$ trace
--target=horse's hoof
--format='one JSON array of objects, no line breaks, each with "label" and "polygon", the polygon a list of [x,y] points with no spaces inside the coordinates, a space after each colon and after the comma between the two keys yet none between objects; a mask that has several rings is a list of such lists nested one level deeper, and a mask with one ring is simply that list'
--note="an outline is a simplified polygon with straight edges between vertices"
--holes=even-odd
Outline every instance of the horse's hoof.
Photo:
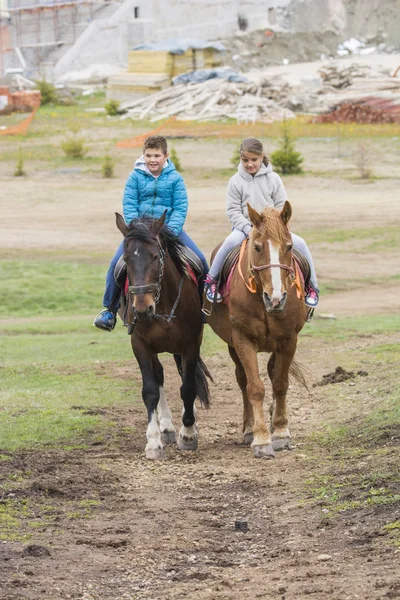
[{"label": "horse's hoof", "polygon": [[147,459],[154,460],[163,460],[167,457],[166,456],[164,448],[151,448],[145,450],[145,454]]},{"label": "horse's hoof", "polygon": [[198,445],[198,439],[196,438],[191,439],[184,437],[179,436],[178,438],[177,445],[180,450],[185,451],[194,451],[197,449]]},{"label": "horse's hoof", "polygon": [[173,430],[166,430],[162,432],[161,433],[161,437],[163,444],[175,444],[176,442],[176,432]]},{"label": "horse's hoof", "polygon": [[290,442],[290,438],[286,437],[284,438],[277,438],[273,439],[272,444],[274,451],[291,450],[292,448]]},{"label": "horse's hoof", "polygon": [[253,450],[255,458],[264,458],[271,459],[275,457],[275,453],[273,448],[271,444],[269,445],[257,445],[253,446]]},{"label": "horse's hoof", "polygon": [[246,445],[251,445],[251,442],[252,444],[254,437],[252,432],[244,434],[243,438],[245,446]]}]

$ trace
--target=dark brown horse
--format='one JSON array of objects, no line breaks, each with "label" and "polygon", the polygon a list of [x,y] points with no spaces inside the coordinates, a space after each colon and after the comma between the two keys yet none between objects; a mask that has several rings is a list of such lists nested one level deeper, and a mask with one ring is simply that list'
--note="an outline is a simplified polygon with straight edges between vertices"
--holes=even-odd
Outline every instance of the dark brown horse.
[{"label": "dark brown horse", "polygon": [[[244,406],[243,417],[243,432],[245,444],[251,444],[256,457],[274,457],[274,450],[289,448],[290,440],[286,400],[290,371],[305,385],[304,377],[294,361],[298,335],[306,320],[306,307],[304,303],[304,289],[297,272],[292,253],[292,241],[287,225],[292,213],[290,202],[286,202],[281,212],[269,207],[260,214],[248,205],[249,217],[253,225],[249,241],[232,276],[228,301],[222,304],[214,304],[208,322],[212,328],[228,345],[230,354],[236,366],[236,378],[242,392]],[[257,356],[257,352],[269,352],[268,373],[272,383],[273,403],[271,408],[272,434],[263,414],[264,384],[260,378]]]},{"label": "dark brown horse", "polygon": [[116,212],[116,223],[124,238],[124,257],[129,285],[127,296],[123,298],[120,315],[129,327],[132,348],[140,368],[143,382],[142,395],[148,414],[146,458],[157,459],[165,457],[163,443],[175,443],[176,436],[170,411],[164,393],[163,385],[164,381],[163,368],[157,355],[164,352],[173,353],[182,381],[180,393],[184,408],[177,444],[181,450],[196,450],[198,441],[194,404],[196,395],[206,407],[209,403],[209,394],[206,376],[208,372],[200,358],[200,348],[202,337],[201,303],[198,289],[193,281],[186,273],[181,254],[182,246],[164,227],[165,214],[157,220],[147,218],[132,221],[128,226],[121,215]]}]

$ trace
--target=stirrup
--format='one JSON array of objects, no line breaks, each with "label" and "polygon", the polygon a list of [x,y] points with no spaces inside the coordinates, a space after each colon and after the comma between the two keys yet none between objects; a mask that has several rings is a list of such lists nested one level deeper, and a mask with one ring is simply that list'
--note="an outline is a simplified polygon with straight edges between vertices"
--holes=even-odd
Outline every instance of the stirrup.
[{"label": "stirrup", "polygon": [[310,307],[307,312],[306,318],[306,322],[311,322],[313,320],[314,314],[315,309]]},{"label": "stirrup", "polygon": [[[212,312],[212,303],[210,303],[211,309],[209,310],[204,307],[206,306],[203,306],[201,310],[204,315],[208,317],[211,316]],[[209,302],[208,298],[207,301]]]}]

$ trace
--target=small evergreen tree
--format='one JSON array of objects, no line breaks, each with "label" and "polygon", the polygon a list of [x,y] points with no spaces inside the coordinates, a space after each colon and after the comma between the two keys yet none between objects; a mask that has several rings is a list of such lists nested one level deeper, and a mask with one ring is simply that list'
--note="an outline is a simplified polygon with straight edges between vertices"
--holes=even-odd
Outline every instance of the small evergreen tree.
[{"label": "small evergreen tree", "polygon": [[102,172],[103,178],[110,178],[114,177],[114,163],[110,155],[106,154],[103,160],[102,167]]},{"label": "small evergreen tree", "polygon": [[24,169],[24,163],[21,150],[20,148],[18,158],[16,163],[16,167],[14,172],[14,176],[17,177],[25,176],[26,174],[25,170]]},{"label": "small evergreen tree", "polygon": [[280,148],[271,154],[271,161],[276,171],[283,174],[298,174],[303,172],[301,166],[304,160],[300,152],[295,150],[294,141],[287,121],[285,120],[282,127],[282,138],[280,142]]},{"label": "small evergreen tree", "polygon": [[170,158],[171,160],[174,164],[177,171],[181,172],[183,170],[182,169],[179,158],[176,152],[175,147],[172,147],[170,153]]}]

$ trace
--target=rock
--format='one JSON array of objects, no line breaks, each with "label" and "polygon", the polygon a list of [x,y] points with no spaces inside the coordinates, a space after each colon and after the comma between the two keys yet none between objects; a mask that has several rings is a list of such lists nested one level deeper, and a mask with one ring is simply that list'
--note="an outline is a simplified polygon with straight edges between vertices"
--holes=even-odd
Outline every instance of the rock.
[{"label": "rock", "polygon": [[332,556],[328,554],[321,554],[317,556],[317,560],[324,562],[328,561],[332,559]]}]

